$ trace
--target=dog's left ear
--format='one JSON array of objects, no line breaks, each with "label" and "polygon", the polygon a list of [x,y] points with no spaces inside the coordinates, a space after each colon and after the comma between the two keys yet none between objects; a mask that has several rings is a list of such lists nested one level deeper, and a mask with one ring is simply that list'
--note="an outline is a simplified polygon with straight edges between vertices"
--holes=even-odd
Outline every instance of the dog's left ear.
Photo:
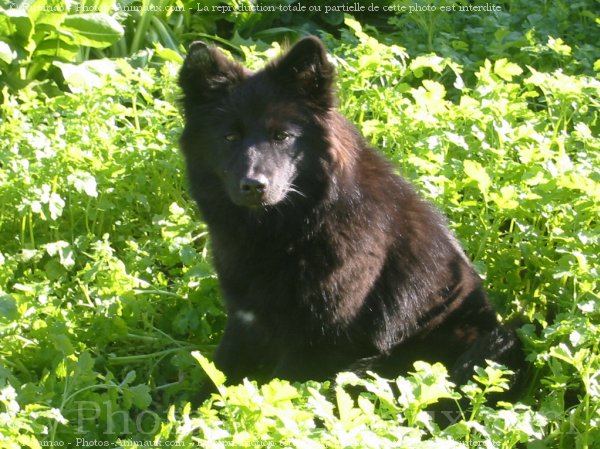
[{"label": "dog's left ear", "polygon": [[292,88],[300,95],[309,100],[314,104],[325,109],[332,107],[334,100],[332,86],[335,71],[333,65],[328,61],[326,49],[320,40],[314,36],[310,36],[299,41],[282,57],[270,65],[267,70],[275,80]]}]

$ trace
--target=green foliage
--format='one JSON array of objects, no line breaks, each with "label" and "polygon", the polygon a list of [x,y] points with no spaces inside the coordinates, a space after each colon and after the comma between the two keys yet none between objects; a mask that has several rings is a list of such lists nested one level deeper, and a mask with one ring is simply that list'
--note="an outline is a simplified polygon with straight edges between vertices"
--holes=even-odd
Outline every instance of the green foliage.
[{"label": "green foliage", "polygon": [[[490,405],[485,398],[504,388],[509,372],[494,364],[479,369],[472,382],[460,389],[450,383],[444,366],[417,363],[412,373],[389,382],[374,375],[364,379],[344,372],[334,384],[273,382],[259,386],[249,381],[229,388],[207,359],[223,329],[224,319],[216,279],[210,264],[206,229],[185,192],[185,176],[177,145],[181,127],[175,87],[177,64],[170,61],[147,69],[132,68],[139,61],[67,59],[38,58],[38,45],[53,39],[85,39],[86,20],[66,14],[46,28],[37,19],[6,9],[0,12],[0,77],[25,78],[37,61],[58,70],[69,93],[48,97],[33,84],[17,91],[3,86],[0,108],[0,398],[0,448],[30,447],[83,440],[131,447],[172,446],[217,448],[262,445],[299,448],[463,448],[467,447],[600,448],[600,342],[598,282],[600,191],[600,85],[593,69],[598,70],[598,28],[592,2],[527,4],[514,0],[498,14],[397,15],[391,19],[395,31],[384,34],[347,16],[339,34],[322,33],[338,69],[340,108],[378,148],[444,212],[484,278],[502,317],[521,317],[526,323],[519,330],[533,369],[527,392],[519,402]],[[277,53],[278,47],[249,39],[249,34],[228,41],[254,68]],[[174,14],[132,17],[155,25],[159,19],[183,37],[206,16],[188,17],[176,28]],[[187,404],[207,375],[219,385],[218,393],[196,410]],[[253,31],[276,24],[272,17],[248,16],[238,23]],[[434,418],[445,409],[452,424],[442,430]],[[127,25],[123,35],[128,46],[135,38],[135,26]],[[163,49],[161,58],[176,62],[182,58]],[[102,52],[121,54],[107,41]]]},{"label": "green foliage", "polygon": [[[113,439],[133,424],[120,413],[147,410],[150,405],[150,388],[155,404],[168,403],[183,390],[192,390],[195,363],[190,354],[194,340],[209,345],[215,329],[223,325],[214,275],[206,260],[206,232],[203,225],[193,220],[194,208],[185,195],[184,177],[176,144],[180,131],[180,116],[175,104],[175,65],[163,65],[160,73],[137,70],[120,62],[112,73],[87,79],[91,88],[78,77],[72,87],[78,94],[44,98],[25,88],[16,96],[7,95],[1,107],[0,196],[3,206],[0,216],[0,233],[4,239],[0,257],[0,308],[7,313],[0,320],[0,387],[17,389],[21,404],[49,405],[77,429],[49,423],[49,414],[20,414],[46,426],[47,432],[32,432],[38,439],[72,441],[76,438],[101,438],[105,429],[114,429]],[[187,382],[175,382],[182,371],[189,373]],[[98,430],[86,429],[98,417]]]},{"label": "green foliage", "polygon": [[[592,75],[594,63],[600,58],[595,43],[600,37],[597,2],[589,0],[573,2],[564,0],[544,1],[509,0],[495,3],[477,2],[455,2],[451,0],[435,0],[426,4],[437,7],[434,11],[399,15],[390,19],[390,24],[394,26],[384,38],[401,42],[415,54],[435,53],[447,56],[474,72],[482,59],[487,58],[501,59],[505,58],[524,67],[529,65],[545,71],[561,68],[571,73],[585,72]],[[407,0],[400,0],[395,4],[408,7],[421,3]],[[470,10],[491,5],[496,7],[495,12]]]},{"label": "green foliage", "polygon": [[[66,2],[49,0],[37,0],[32,2],[11,3],[8,7],[0,8],[0,80],[14,88],[20,87],[49,70],[53,61],[82,62],[88,58],[89,50],[93,48],[103,49],[120,40],[124,32],[123,28],[110,13],[113,4],[113,0],[95,0],[80,4],[72,5]],[[93,11],[88,14],[82,11]]]},{"label": "green foliage", "polygon": [[[199,37],[218,41],[238,50],[240,46],[262,38],[265,43],[284,36],[294,38],[319,29],[319,25],[338,26],[343,22],[343,12],[333,12],[323,15],[317,12],[299,12],[293,9],[299,5],[297,0],[263,0],[258,2],[231,0],[133,0],[21,0],[0,5],[0,81],[9,85],[12,90],[21,88],[37,79],[47,93],[56,93],[57,87],[63,90],[68,87],[63,84],[61,63],[78,63],[105,58],[130,58],[134,66],[146,66],[155,54],[166,61],[181,62],[180,54],[184,45]],[[257,14],[252,8],[277,8],[275,13]],[[261,42],[261,46],[264,50],[268,46]],[[224,34],[230,41],[222,39]]]},{"label": "green foliage", "polygon": [[[395,385],[375,375],[364,380],[351,373],[339,374],[335,386],[310,382],[303,385],[292,385],[285,381],[276,380],[260,387],[253,383],[246,381],[241,385],[223,389],[199,409],[197,415],[191,415],[189,408],[184,408],[182,417],[175,415],[175,410],[171,409],[168,420],[154,439],[157,444],[175,440],[190,446],[194,445],[206,448],[266,446],[302,448],[341,448],[349,447],[372,448],[463,448],[475,445],[511,448],[533,436],[541,437],[544,418],[523,405],[513,406],[507,404],[499,411],[483,407],[481,411],[473,412],[469,420],[463,419],[442,431],[434,421],[435,413],[427,410],[428,406],[443,398],[457,399],[461,396],[453,391],[454,387],[448,380],[446,369],[441,364],[431,365],[419,362],[415,364],[415,371],[397,380]],[[505,372],[497,367],[487,367],[478,378],[486,388],[480,388],[473,382],[464,390],[482,404],[487,392],[502,390]]]}]

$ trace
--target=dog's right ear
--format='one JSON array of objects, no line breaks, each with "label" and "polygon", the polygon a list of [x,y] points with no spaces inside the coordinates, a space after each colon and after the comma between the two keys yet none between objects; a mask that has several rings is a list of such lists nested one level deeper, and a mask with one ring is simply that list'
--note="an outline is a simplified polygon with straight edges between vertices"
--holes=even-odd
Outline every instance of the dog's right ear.
[{"label": "dog's right ear", "polygon": [[180,72],[179,79],[179,84],[184,92],[186,105],[208,101],[225,94],[247,77],[244,67],[228,58],[219,50],[200,41],[195,41],[189,45],[188,53]]}]

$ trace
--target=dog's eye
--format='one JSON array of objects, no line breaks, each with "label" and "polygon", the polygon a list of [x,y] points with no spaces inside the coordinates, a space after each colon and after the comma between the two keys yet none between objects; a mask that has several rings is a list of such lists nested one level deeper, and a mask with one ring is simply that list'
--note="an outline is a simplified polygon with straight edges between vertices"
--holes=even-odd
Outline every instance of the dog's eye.
[{"label": "dog's eye", "polygon": [[273,140],[277,142],[282,142],[288,139],[290,136],[288,133],[284,132],[275,132],[273,136]]},{"label": "dog's eye", "polygon": [[224,140],[228,142],[235,142],[239,140],[240,138],[239,134],[237,133],[228,133],[223,136]]}]

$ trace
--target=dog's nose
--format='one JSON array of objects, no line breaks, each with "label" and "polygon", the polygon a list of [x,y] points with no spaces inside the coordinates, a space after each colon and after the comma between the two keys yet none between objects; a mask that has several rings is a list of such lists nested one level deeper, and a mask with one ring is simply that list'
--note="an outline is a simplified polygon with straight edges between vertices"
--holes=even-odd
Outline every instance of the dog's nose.
[{"label": "dog's nose", "polygon": [[259,175],[255,177],[244,177],[240,182],[240,191],[242,195],[247,196],[262,197],[264,194],[268,185],[268,179],[263,175]]}]

